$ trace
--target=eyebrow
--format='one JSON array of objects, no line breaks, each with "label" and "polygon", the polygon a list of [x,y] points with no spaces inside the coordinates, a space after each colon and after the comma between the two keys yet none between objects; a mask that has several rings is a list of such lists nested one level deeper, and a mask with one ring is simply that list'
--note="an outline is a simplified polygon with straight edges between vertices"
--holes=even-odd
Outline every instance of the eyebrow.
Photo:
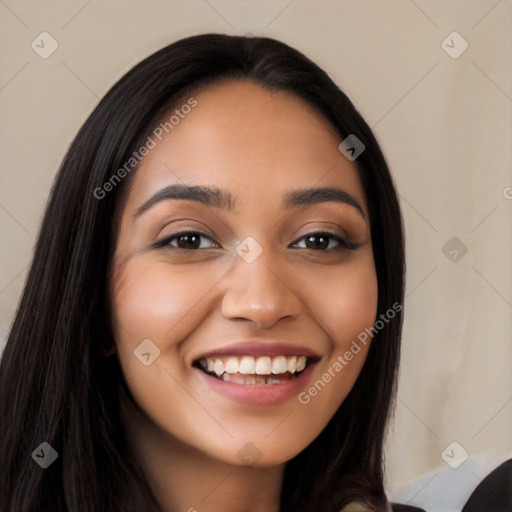
[{"label": "eyebrow", "polygon": [[[197,202],[204,205],[233,211],[236,201],[231,194],[215,187],[199,185],[172,184],[158,191],[139,207],[134,214],[136,218],[156,204],[165,200],[185,200]],[[366,218],[363,209],[357,200],[347,192],[339,188],[327,187],[320,188],[301,189],[289,191],[285,194],[283,203],[284,207],[288,209],[315,204],[327,202],[336,202],[349,205],[356,209],[365,220]]]},{"label": "eyebrow", "polygon": [[351,195],[342,189],[330,187],[324,187],[320,188],[301,189],[288,192],[285,196],[284,205],[286,208],[290,208],[326,202],[336,202],[349,205],[356,209],[361,215],[366,220],[364,212],[358,201]]}]

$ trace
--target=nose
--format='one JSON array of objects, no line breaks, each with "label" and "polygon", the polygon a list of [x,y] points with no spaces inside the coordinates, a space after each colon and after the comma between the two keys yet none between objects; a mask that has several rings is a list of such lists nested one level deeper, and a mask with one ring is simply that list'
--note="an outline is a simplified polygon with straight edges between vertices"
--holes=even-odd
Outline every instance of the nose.
[{"label": "nose", "polygon": [[265,249],[255,260],[249,263],[241,257],[236,259],[233,267],[224,280],[224,292],[221,305],[221,310],[224,317],[230,319],[243,319],[253,321],[259,328],[268,328],[274,326],[280,319],[296,317],[301,311],[303,304],[295,292],[296,286],[293,282],[293,277],[289,275],[285,276],[279,269],[283,267],[277,260],[270,249]]}]

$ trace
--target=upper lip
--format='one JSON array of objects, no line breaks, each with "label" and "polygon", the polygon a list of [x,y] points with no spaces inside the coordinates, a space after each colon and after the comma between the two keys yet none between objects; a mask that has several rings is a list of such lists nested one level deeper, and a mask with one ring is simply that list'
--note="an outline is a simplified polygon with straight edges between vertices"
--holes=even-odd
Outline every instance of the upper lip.
[{"label": "upper lip", "polygon": [[236,342],[204,353],[194,359],[194,363],[205,358],[232,356],[254,356],[252,357],[267,356],[274,357],[284,355],[302,355],[316,361],[321,357],[312,350],[302,346],[285,342],[268,341],[264,342],[252,341],[244,341],[242,342]]}]

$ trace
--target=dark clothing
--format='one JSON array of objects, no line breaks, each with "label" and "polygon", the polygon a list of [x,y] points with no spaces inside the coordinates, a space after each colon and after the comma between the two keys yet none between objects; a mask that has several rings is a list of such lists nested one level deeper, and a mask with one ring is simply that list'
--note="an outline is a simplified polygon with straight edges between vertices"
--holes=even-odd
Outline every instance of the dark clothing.
[{"label": "dark clothing", "polygon": [[427,512],[423,509],[422,509],[412,506],[400,504],[392,503],[392,508],[393,512]]},{"label": "dark clothing", "polygon": [[478,486],[472,494],[461,512],[512,512],[512,458],[502,464],[485,478]]}]

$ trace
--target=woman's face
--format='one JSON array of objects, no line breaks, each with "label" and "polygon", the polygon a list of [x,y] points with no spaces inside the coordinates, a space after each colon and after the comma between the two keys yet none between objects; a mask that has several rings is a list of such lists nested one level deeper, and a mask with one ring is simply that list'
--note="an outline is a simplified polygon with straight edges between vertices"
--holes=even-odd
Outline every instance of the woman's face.
[{"label": "woman's face", "polygon": [[290,92],[269,93],[253,83],[233,81],[204,90],[188,103],[192,108],[178,108],[174,120],[151,136],[154,143],[136,173],[122,214],[115,254],[111,289],[116,349],[126,382],[137,404],[146,415],[148,427],[170,441],[232,464],[279,464],[294,457],[319,435],[352,388],[366,357],[368,347],[360,343],[358,352],[352,343],[360,333],[374,324],[377,306],[377,283],[372,251],[367,206],[355,166],[338,149],[341,140],[319,112]]}]

